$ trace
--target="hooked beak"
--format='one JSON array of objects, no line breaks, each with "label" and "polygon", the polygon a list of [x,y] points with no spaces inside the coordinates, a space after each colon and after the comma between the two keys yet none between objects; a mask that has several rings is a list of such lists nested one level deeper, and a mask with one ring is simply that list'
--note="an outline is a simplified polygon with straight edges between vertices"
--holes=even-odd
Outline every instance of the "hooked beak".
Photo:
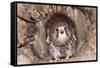
[{"label": "hooked beak", "polygon": [[59,27],[59,31],[62,35],[64,32],[64,27]]}]

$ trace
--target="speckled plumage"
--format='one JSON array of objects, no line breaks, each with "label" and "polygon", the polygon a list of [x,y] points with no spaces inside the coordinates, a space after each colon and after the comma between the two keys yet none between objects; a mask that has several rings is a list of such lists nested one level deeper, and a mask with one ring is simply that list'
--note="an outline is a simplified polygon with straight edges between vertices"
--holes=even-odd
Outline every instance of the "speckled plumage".
[{"label": "speckled plumage", "polygon": [[50,55],[54,57],[55,60],[59,60],[61,56],[62,57],[66,57],[67,59],[71,56],[75,54],[75,52],[77,45],[77,40],[78,42],[77,37],[75,26],[73,20],[67,16],[61,13],[56,13],[52,16],[51,17],[48,21],[46,26],[47,30],[47,41],[50,45],[49,44],[49,49]]}]

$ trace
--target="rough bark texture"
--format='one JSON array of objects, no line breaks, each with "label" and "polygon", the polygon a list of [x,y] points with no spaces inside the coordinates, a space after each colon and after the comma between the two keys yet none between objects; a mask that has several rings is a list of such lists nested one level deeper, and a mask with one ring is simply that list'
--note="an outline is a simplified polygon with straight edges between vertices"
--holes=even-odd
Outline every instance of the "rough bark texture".
[{"label": "rough bark texture", "polygon": [[17,50],[18,64],[27,64],[44,63],[48,63],[50,58],[49,55],[48,50],[48,46],[46,42],[46,32],[45,25],[47,21],[50,17],[52,15],[57,12],[59,12],[63,13],[68,16],[76,22],[74,23],[77,31],[78,39],[77,51],[76,56],[71,58],[67,60],[62,59],[61,62],[77,61],[90,60],[95,60],[96,58],[96,8],[86,7],[63,6],[53,5],[46,5],[26,4],[18,4],[17,22],[17,35],[18,33],[17,39],[18,37],[17,44]]}]

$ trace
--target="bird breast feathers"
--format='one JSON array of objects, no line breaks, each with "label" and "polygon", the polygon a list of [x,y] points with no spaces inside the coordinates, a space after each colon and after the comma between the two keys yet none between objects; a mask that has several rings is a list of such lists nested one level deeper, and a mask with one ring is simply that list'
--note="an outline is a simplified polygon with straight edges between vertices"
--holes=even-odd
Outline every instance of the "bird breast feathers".
[{"label": "bird breast feathers", "polygon": [[65,43],[66,41],[67,39],[68,41],[68,38],[65,32],[65,30],[63,34],[60,34],[59,32],[57,40],[58,41],[61,43]]}]

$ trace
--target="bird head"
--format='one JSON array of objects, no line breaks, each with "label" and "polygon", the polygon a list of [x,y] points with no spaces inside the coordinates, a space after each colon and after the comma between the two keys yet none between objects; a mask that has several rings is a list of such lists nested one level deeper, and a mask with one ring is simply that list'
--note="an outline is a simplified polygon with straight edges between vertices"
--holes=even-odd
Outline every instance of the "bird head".
[{"label": "bird head", "polygon": [[62,44],[66,42],[67,40],[68,42],[68,40],[71,35],[71,29],[74,27],[73,22],[69,17],[61,13],[57,13],[52,16],[51,17],[48,21],[46,26],[48,31],[48,35],[49,35],[51,41],[54,42],[59,43],[57,44]]}]

